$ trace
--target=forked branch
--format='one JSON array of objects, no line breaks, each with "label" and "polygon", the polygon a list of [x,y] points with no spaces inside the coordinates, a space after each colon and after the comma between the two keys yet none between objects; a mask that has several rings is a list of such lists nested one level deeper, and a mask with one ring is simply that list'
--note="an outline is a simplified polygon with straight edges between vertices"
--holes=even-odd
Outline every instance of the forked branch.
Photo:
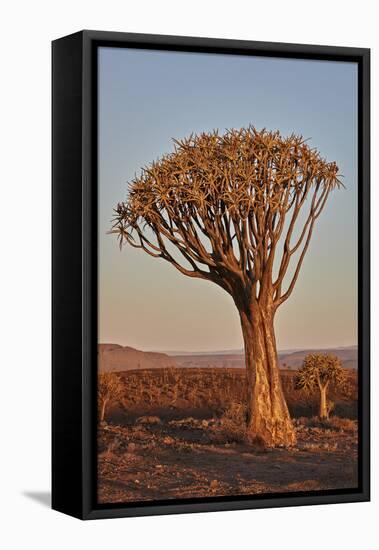
[{"label": "forked branch", "polygon": [[[299,136],[282,137],[279,132],[259,131],[251,126],[245,129],[231,130],[222,135],[217,132],[200,134],[175,142],[174,152],[149,165],[130,183],[127,201],[117,204],[112,232],[118,234],[120,246],[125,242],[136,248],[140,248],[153,257],[165,259],[186,276],[210,280],[222,287],[234,297],[243,294],[247,300],[258,299],[263,290],[270,295],[276,307],[285,301],[292,293],[310,242],[315,222],[323,209],[331,190],[340,185],[337,164],[327,162]],[[282,288],[291,260],[298,251],[299,255],[287,290],[282,293]],[[300,214],[308,203],[310,208],[296,239],[292,244],[294,232],[299,224]],[[273,265],[281,241],[283,245],[277,277],[273,281]]]}]

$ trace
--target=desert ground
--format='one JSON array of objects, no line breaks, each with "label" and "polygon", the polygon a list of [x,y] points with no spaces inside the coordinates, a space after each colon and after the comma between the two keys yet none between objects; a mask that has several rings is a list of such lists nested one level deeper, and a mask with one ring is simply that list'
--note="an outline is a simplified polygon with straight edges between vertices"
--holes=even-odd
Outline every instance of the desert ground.
[{"label": "desert ground", "polygon": [[293,370],[282,370],[283,386],[298,438],[296,447],[289,449],[266,449],[246,444],[244,437],[244,407],[245,377],[244,368],[165,367],[122,371],[118,375],[122,385],[122,397],[108,408],[105,419],[98,427],[98,503],[133,502],[198,497],[209,497],[347,488],[357,487],[357,450],[358,440],[357,417],[357,377],[354,369],[348,371],[349,383],[343,392],[330,388],[331,413],[330,420],[321,422],[317,418],[317,394],[310,396],[295,388]]}]

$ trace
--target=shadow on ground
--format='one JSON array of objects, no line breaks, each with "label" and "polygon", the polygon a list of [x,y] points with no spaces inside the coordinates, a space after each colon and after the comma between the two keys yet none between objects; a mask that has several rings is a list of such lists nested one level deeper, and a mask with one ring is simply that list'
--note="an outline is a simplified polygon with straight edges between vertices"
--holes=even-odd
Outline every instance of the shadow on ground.
[{"label": "shadow on ground", "polygon": [[49,507],[51,506],[51,493],[46,491],[24,491],[22,494],[26,497],[44,506]]}]

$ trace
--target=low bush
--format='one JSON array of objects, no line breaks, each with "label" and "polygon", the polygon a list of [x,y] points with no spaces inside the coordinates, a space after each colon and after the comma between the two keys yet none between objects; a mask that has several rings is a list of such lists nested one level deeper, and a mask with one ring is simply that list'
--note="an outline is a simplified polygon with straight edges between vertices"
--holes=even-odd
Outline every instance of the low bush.
[{"label": "low bush", "polygon": [[221,438],[227,443],[240,442],[244,442],[246,439],[246,405],[238,402],[231,402],[224,410],[219,422]]},{"label": "low bush", "polygon": [[342,418],[335,416],[330,417],[328,420],[321,420],[316,416],[311,417],[301,417],[295,420],[295,424],[299,426],[303,426],[311,428],[319,428],[328,429],[336,431],[340,431],[353,432],[357,431],[357,421],[346,418]]}]

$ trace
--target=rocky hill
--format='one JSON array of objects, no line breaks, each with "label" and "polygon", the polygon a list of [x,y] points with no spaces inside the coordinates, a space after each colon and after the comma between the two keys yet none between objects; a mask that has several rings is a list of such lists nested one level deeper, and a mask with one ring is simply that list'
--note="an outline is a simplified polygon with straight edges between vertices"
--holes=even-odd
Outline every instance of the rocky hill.
[{"label": "rocky hill", "polygon": [[[98,345],[99,362],[100,370],[103,372],[175,367],[228,368],[245,368],[243,352],[225,353],[209,352],[205,354],[179,354],[174,356],[158,352],[141,351],[131,347],[114,344],[103,343]],[[351,347],[309,350],[296,350],[289,352],[278,352],[279,366],[284,369],[299,369],[306,355],[310,353],[326,353],[338,356],[341,360],[344,368],[356,369],[358,362],[358,351],[356,345]]]},{"label": "rocky hill", "polygon": [[[286,369],[296,369],[300,368],[304,360],[305,356],[311,353],[322,353],[335,355],[340,358],[344,368],[356,369],[358,364],[357,347],[352,345],[351,347],[308,350],[296,350],[289,352],[283,352],[279,351],[278,356],[280,367]],[[244,361],[244,356],[242,352],[237,352],[233,354],[229,352],[224,354],[215,353],[213,354],[209,353],[201,355],[198,354],[190,355],[191,354],[175,355],[174,358],[180,367],[204,367],[213,368],[217,367],[232,368],[243,368],[245,364]]]},{"label": "rocky hill", "polygon": [[358,363],[358,349],[355,345],[350,347],[326,349],[304,350],[299,350],[284,354],[279,353],[279,362],[281,367],[296,369],[300,368],[306,355],[311,354],[331,354],[337,356],[341,361],[344,368],[351,369],[357,369]]},{"label": "rocky hill", "polygon": [[124,347],[116,344],[111,344],[106,343],[98,345],[98,351],[99,371],[105,372],[148,369],[155,368],[177,367],[176,359],[163,353],[149,352],[141,351],[128,346]]}]

